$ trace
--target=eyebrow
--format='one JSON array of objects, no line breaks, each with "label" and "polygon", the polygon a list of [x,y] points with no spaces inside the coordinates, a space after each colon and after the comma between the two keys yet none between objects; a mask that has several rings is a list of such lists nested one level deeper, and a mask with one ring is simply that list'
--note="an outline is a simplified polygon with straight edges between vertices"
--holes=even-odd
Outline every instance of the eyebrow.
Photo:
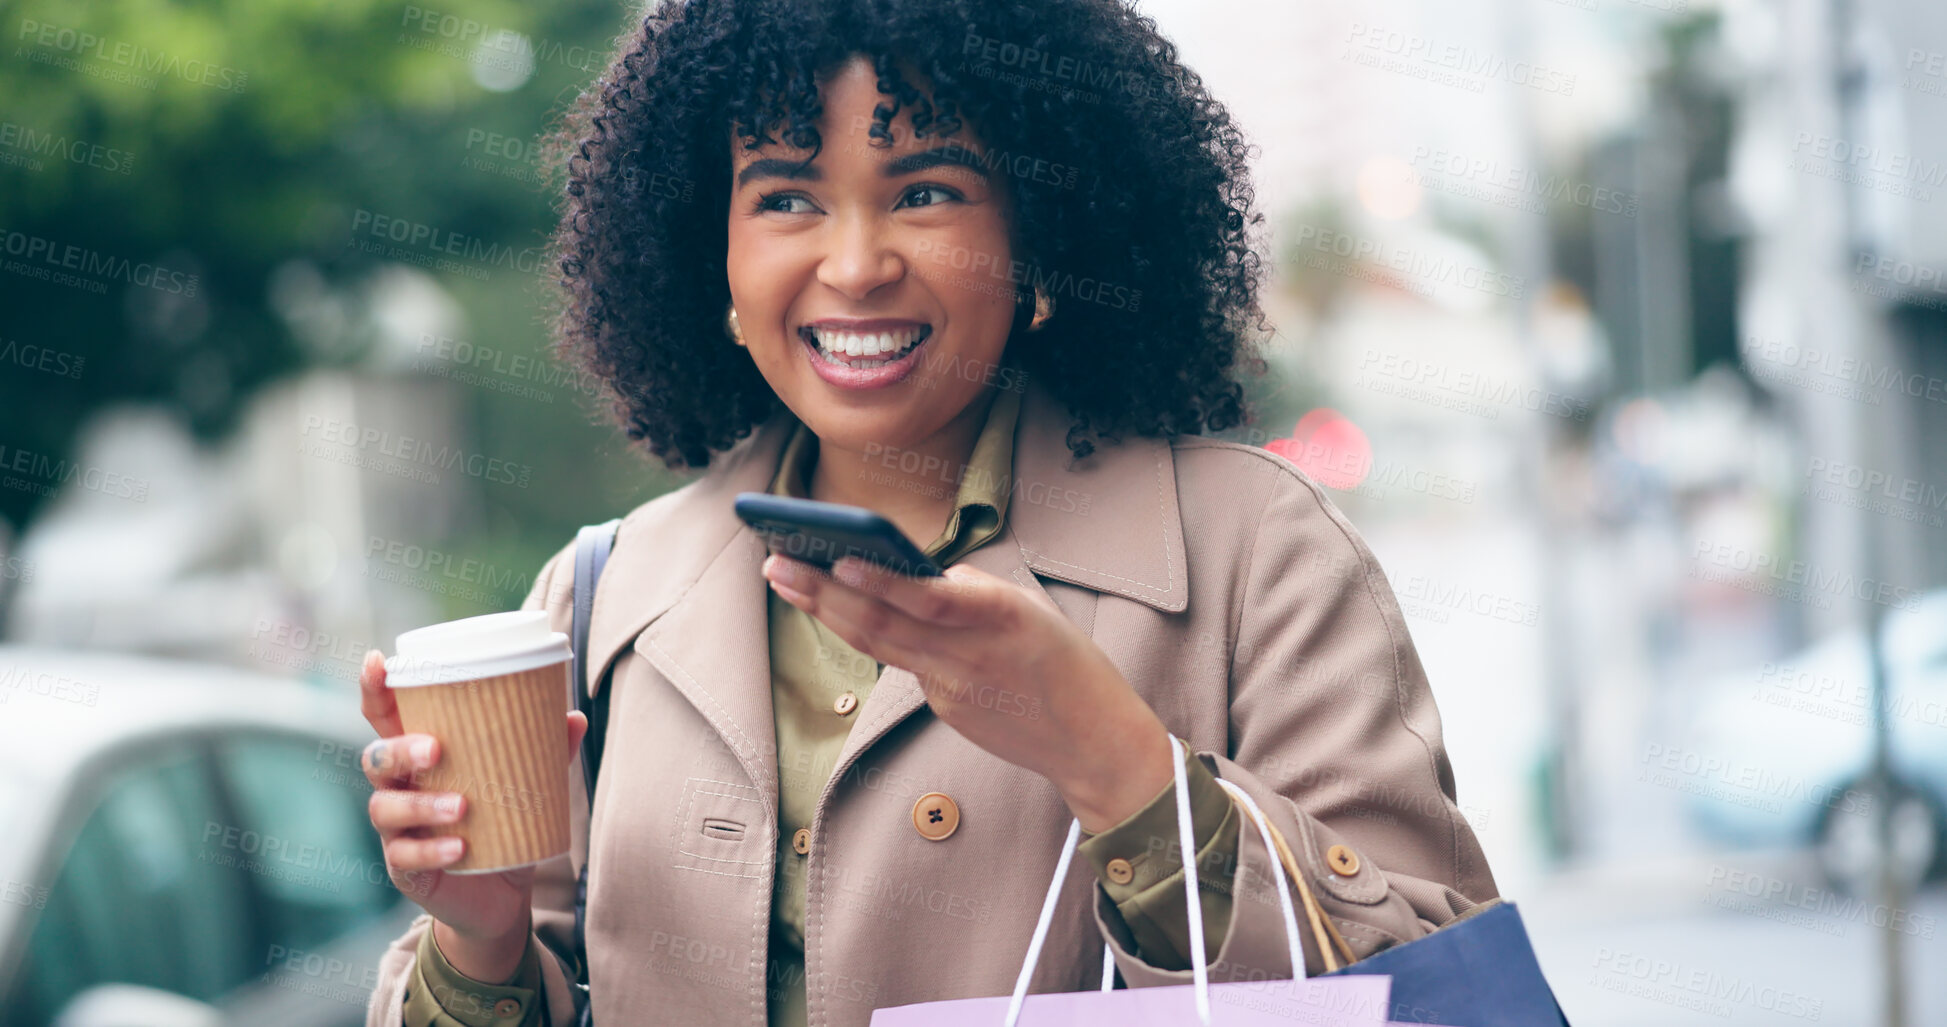
[{"label": "eyebrow", "polygon": [[[985,165],[975,152],[962,145],[950,144],[900,156],[886,163],[881,170],[884,176],[890,178],[913,174],[945,166],[963,167],[986,180],[990,180]],[[771,177],[797,181],[821,181],[824,175],[820,169],[805,161],[776,158],[764,158],[753,161],[738,173],[736,184],[739,189],[753,179]]]}]

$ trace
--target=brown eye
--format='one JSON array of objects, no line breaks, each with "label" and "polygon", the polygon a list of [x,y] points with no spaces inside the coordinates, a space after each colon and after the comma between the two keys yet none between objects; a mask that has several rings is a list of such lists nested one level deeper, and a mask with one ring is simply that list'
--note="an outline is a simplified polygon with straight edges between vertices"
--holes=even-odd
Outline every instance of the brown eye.
[{"label": "brown eye", "polygon": [[[800,213],[809,213],[815,210],[808,198],[798,193],[770,193],[761,195],[753,205],[752,210],[757,213],[774,212],[795,214]],[[806,205],[801,209],[787,207],[794,201]]]},{"label": "brown eye", "polygon": [[933,201],[910,204],[906,201],[918,196],[924,196],[929,193],[938,194],[948,200],[956,200],[962,198],[955,191],[943,186],[929,184],[915,187],[907,192],[902,198],[899,207],[920,207],[937,205],[939,201]]}]

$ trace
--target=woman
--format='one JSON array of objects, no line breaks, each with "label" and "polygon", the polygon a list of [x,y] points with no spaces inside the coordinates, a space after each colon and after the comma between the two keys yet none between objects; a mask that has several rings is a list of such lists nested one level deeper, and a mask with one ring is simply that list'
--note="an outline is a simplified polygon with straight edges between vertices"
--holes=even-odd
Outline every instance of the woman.
[{"label": "woman", "polygon": [[[1496,893],[1480,848],[1458,811],[1436,711],[1398,609],[1371,554],[1313,483],[1277,455],[1196,435],[1241,424],[1245,336],[1260,332],[1244,141],[1155,28],[1119,1],[669,0],[643,23],[564,130],[570,177],[557,243],[567,303],[558,323],[562,351],[608,383],[625,430],[670,464],[705,472],[624,519],[591,616],[590,681],[611,690],[606,752],[590,818],[577,791],[574,853],[533,870],[473,877],[440,873],[461,851],[439,832],[464,812],[464,799],[411,787],[438,758],[437,739],[402,735],[374,652],[363,676],[373,819],[394,877],[427,911],[385,954],[370,1024],[565,1024],[573,1018],[573,887],[580,860],[590,860],[586,952],[596,1022],[864,1025],[875,1007],[1009,991],[1071,817],[1088,833],[1032,984],[1037,992],[1095,987],[1106,942],[1126,987],[1187,982],[1190,956],[1174,807],[1172,734],[1184,739],[1212,979],[1292,976],[1268,854],[1214,779],[1230,779],[1264,807],[1357,956],[1415,937]],[[927,581],[842,562],[829,575],[773,555],[732,513],[740,490],[807,496],[880,510],[949,572]],[[573,547],[550,560],[527,601],[568,629]]]}]

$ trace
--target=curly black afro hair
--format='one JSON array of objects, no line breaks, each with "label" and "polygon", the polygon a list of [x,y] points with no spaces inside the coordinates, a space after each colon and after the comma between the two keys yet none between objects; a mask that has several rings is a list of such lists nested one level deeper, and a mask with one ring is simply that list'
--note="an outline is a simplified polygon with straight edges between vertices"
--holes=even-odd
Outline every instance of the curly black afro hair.
[{"label": "curly black afro hair", "polygon": [[[1058,312],[1039,333],[1011,336],[1003,361],[1040,380],[1075,416],[1066,442],[1078,458],[1125,432],[1156,436],[1221,431],[1247,419],[1237,365],[1263,371],[1256,347],[1269,332],[1256,298],[1263,265],[1246,233],[1258,226],[1241,131],[1149,19],[1117,0],[655,0],[656,7],[618,43],[617,55],[550,137],[555,156],[566,160],[566,190],[553,243],[563,296],[554,334],[557,354],[608,384],[608,407],[627,433],[672,467],[703,467],[778,409],[780,402],[743,349],[723,343],[729,293],[725,265],[731,129],[747,148],[775,141],[817,151],[820,84],[855,54],[872,58],[885,102],[876,109],[871,145],[888,145],[886,127],[907,108],[917,135],[949,138],[969,123],[989,153],[1076,169],[1067,175],[1001,174],[1011,196],[1016,259],[1033,274],[1011,286],[1030,312],[1036,281],[1055,297]],[[930,93],[903,79],[901,63],[925,75]]]}]

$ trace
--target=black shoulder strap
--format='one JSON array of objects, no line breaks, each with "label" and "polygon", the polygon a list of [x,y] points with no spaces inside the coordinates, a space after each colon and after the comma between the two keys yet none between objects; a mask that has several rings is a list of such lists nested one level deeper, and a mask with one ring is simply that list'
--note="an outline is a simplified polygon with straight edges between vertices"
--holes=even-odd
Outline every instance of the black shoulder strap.
[{"label": "black shoulder strap", "polygon": [[[583,712],[589,723],[581,744],[585,788],[590,806],[590,838],[593,834],[592,815],[597,776],[604,745],[610,690],[604,687],[591,699],[586,655],[595,589],[611,550],[620,518],[579,529],[576,543],[571,631],[572,643],[572,679],[575,707]],[[579,1027],[592,1027],[592,1005],[588,999],[588,965],[585,940],[588,864],[586,855],[579,872],[576,890],[574,936],[577,977],[572,989]]]},{"label": "black shoulder strap", "polygon": [[583,768],[586,793],[592,803],[604,738],[594,722],[597,714],[606,715],[607,688],[591,701],[587,654],[592,606],[597,584],[610,554],[620,518],[605,523],[583,527],[577,534],[572,615],[573,677],[576,707],[589,717],[590,723],[582,742]]}]

